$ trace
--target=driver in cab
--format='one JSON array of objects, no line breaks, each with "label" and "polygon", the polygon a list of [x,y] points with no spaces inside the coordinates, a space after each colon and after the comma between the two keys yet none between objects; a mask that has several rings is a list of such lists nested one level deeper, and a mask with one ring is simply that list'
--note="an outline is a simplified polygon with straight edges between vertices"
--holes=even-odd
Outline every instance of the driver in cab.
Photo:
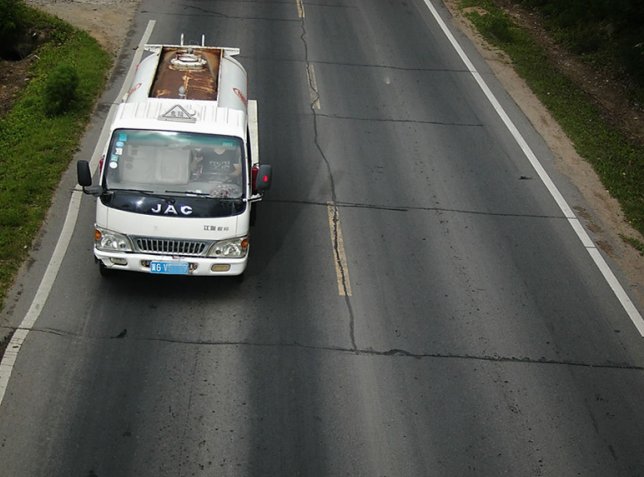
[{"label": "driver in cab", "polygon": [[192,178],[198,180],[204,180],[219,179],[224,181],[233,180],[241,175],[242,168],[238,150],[229,148],[224,145],[219,145],[212,147],[195,149],[191,166]]}]

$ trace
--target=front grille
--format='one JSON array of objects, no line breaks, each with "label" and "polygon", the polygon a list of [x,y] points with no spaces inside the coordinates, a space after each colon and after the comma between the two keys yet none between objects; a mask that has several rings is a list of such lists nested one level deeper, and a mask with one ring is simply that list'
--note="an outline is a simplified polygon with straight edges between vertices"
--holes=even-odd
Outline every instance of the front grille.
[{"label": "front grille", "polygon": [[135,246],[139,252],[154,254],[163,254],[189,256],[204,256],[211,242],[203,241],[182,240],[172,239],[165,239],[146,237],[134,237],[133,239]]}]

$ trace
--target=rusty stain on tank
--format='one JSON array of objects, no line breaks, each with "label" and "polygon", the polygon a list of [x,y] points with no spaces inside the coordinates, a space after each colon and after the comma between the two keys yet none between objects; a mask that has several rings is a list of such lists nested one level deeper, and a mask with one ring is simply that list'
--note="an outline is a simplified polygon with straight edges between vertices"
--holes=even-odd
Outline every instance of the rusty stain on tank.
[{"label": "rusty stain on tank", "polygon": [[150,97],[156,98],[202,100],[217,100],[218,74],[222,50],[220,49],[191,47],[164,47],[161,52],[161,56],[157,70],[157,73],[152,85]]}]

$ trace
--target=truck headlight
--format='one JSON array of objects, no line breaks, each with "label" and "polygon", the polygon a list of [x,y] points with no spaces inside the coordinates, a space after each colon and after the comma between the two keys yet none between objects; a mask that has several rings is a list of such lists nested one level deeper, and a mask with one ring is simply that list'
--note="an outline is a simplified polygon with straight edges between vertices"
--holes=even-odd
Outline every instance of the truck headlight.
[{"label": "truck headlight", "polygon": [[108,230],[96,227],[95,230],[95,245],[98,250],[108,252],[113,252],[117,251],[126,252],[131,252],[132,250],[131,244],[128,238],[124,235]]},{"label": "truck headlight", "polygon": [[241,258],[246,256],[249,245],[248,237],[240,237],[232,239],[219,241],[212,245],[208,253],[208,257],[235,258]]}]

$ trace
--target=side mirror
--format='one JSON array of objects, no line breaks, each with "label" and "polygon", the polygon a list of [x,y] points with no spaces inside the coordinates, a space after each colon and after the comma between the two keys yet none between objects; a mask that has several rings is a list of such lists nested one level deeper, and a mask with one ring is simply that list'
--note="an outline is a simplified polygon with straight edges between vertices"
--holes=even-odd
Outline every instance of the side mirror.
[{"label": "side mirror", "polygon": [[79,160],[77,163],[77,178],[78,182],[83,188],[83,192],[87,194],[95,196],[99,196],[104,193],[103,189],[100,185],[92,186],[92,179],[88,161],[83,160]]},{"label": "side mirror", "polygon": [[259,166],[255,184],[255,190],[258,192],[262,192],[269,189],[271,185],[272,177],[272,166],[263,164]]},{"label": "side mirror", "polygon": [[84,160],[78,160],[77,163],[77,178],[78,184],[83,187],[87,187],[92,185],[92,179],[88,161]]}]

